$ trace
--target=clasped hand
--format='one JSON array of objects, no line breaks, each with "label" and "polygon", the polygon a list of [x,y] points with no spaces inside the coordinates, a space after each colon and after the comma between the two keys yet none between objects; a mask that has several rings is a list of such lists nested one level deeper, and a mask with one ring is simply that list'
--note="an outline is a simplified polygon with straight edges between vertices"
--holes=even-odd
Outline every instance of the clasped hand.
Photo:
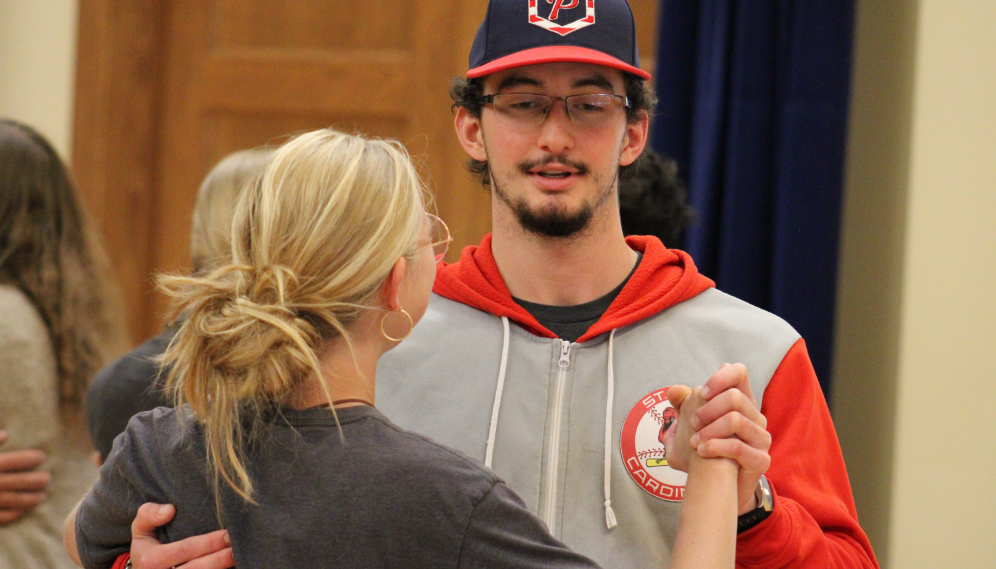
[{"label": "clasped hand", "polygon": [[[747,369],[743,364],[724,364],[702,387],[691,390],[684,386],[673,386],[667,396],[678,413],[678,419],[665,435],[665,443],[669,464],[680,470],[687,470],[689,454],[692,450],[701,458],[725,457],[738,462],[738,513],[743,514],[756,508],[755,491],[760,476],[765,473],[770,465],[771,435],[766,431],[767,421],[758,409],[750,387]],[[684,410],[684,421],[681,407],[686,406]]]}]

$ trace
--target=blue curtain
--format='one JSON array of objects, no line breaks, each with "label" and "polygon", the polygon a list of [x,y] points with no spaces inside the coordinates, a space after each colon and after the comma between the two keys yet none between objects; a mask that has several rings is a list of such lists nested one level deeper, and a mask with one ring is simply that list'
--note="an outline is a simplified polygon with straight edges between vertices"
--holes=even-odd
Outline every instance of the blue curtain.
[{"label": "blue curtain", "polygon": [[652,147],[677,159],[699,221],[685,232],[682,246],[692,255],[702,273],[716,280],[719,289],[783,317],[804,336],[825,395],[829,397],[837,268],[838,240],[850,80],[854,0],[661,0],[655,85],[660,101],[652,132]]}]

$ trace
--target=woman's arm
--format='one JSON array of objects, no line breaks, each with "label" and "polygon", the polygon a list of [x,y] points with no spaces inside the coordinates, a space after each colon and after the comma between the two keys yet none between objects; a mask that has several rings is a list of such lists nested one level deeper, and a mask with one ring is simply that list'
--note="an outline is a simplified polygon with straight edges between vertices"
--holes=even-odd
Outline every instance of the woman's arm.
[{"label": "woman's arm", "polygon": [[77,549],[75,527],[77,514],[81,501],[72,510],[65,520],[63,530],[63,538],[64,546],[70,558],[78,565],[82,567],[83,565]]},{"label": "woman's arm", "polygon": [[734,460],[723,458],[703,459],[690,447],[689,440],[694,431],[690,424],[691,417],[705,402],[699,394],[699,389],[692,391],[683,386],[671,387],[668,398],[679,412],[676,427],[672,427],[664,437],[669,466],[688,473],[679,519],[679,524],[671,561],[670,569],[709,569],[732,568],[735,564],[737,509],[737,485],[738,465]]}]

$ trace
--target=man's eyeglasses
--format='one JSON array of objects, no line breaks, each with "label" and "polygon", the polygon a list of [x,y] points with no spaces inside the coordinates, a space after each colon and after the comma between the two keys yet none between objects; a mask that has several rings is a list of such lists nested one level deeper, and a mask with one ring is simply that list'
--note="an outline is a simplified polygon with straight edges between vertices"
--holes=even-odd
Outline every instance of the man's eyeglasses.
[{"label": "man's eyeglasses", "polygon": [[431,247],[437,264],[443,260],[453,239],[446,224],[438,217],[432,214],[426,213],[429,224],[430,232],[429,237],[430,243],[419,247]]},{"label": "man's eyeglasses", "polygon": [[541,125],[549,113],[554,101],[563,100],[567,113],[573,124],[582,127],[596,129],[610,125],[619,115],[619,111],[631,105],[628,98],[622,95],[606,94],[583,94],[559,97],[536,94],[504,93],[487,95],[481,98],[481,103],[492,105],[500,122],[510,126],[533,127]]}]

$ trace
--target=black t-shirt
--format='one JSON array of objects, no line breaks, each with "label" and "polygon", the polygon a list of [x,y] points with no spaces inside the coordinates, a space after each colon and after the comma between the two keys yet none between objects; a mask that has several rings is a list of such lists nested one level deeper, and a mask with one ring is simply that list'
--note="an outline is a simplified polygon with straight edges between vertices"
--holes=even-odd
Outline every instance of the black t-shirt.
[{"label": "black t-shirt", "polygon": [[514,301],[525,309],[531,314],[543,325],[562,339],[571,342],[575,342],[594,324],[599,320],[625,286],[642,260],[642,253],[637,252],[638,258],[629,275],[614,289],[602,297],[584,304],[569,306],[555,306],[533,303],[513,297]]},{"label": "black t-shirt", "polygon": [[[545,526],[493,472],[458,452],[395,426],[375,408],[360,406],[337,410],[341,431],[329,409],[286,410],[267,425],[244,457],[253,482],[256,505],[246,503],[222,482],[221,517],[229,533],[239,569],[287,567],[409,568],[594,568],[596,563],[570,550],[546,532]],[[118,555],[128,550],[131,539],[130,523],[144,501],[177,504],[177,516],[158,533],[162,541],[174,541],[219,529],[210,476],[205,467],[204,433],[197,423],[173,409],[158,409],[135,416],[115,444],[96,484],[80,505],[76,521],[77,547],[86,568],[109,567]]]},{"label": "black t-shirt", "polygon": [[166,376],[165,372],[160,373],[160,366],[152,359],[163,354],[176,331],[175,326],[168,326],[164,331],[108,365],[97,373],[89,388],[86,401],[87,417],[92,440],[102,459],[106,460],[111,450],[114,439],[124,431],[131,417],[138,413],[171,404],[161,388]]}]

